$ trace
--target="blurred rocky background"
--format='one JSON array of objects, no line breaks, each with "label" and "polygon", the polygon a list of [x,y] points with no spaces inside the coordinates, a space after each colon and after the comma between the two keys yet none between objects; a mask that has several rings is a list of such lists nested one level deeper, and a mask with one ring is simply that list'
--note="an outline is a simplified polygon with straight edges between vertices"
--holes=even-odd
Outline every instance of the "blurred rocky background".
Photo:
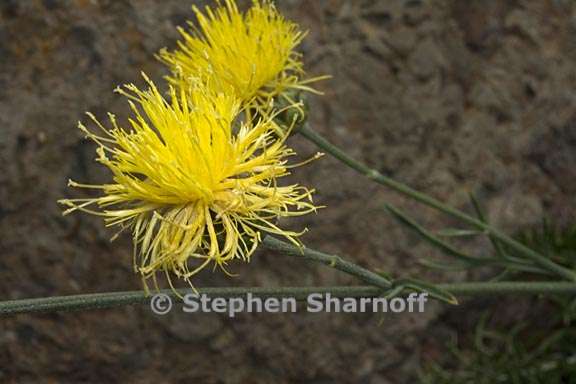
[{"label": "blurred rocky background", "polygon": [[[309,75],[331,74],[333,78],[316,85],[326,95],[312,98],[311,125],[357,158],[395,178],[461,208],[468,209],[468,192],[478,195],[492,221],[509,231],[535,226],[544,215],[566,224],[575,216],[576,173],[576,6],[569,0],[462,1],[386,0],[358,1],[332,0],[317,1],[289,0],[278,2],[283,12],[310,32],[301,47]],[[82,194],[66,187],[68,178],[89,183],[109,180],[109,174],[94,162],[94,145],[84,140],[75,124],[90,110],[103,120],[109,110],[123,120],[129,112],[125,100],[111,91],[127,81],[142,85],[141,70],[159,82],[166,70],[153,56],[162,47],[175,47],[176,27],[192,17],[191,0],[0,0],[0,300],[135,289],[142,287],[131,267],[131,242],[126,236],[110,244],[111,231],[97,218],[79,214],[63,217],[56,199]],[[420,362],[440,358],[448,335],[466,331],[479,306],[506,305],[501,316],[522,317],[531,307],[532,299],[506,301],[467,301],[457,309],[431,302],[425,314],[242,314],[234,319],[212,314],[154,316],[148,308],[130,307],[88,312],[19,316],[0,319],[0,382],[119,383],[199,382],[204,383],[413,383]],[[327,156],[297,171],[293,179],[317,189],[316,202],[328,206],[316,215],[291,221],[290,226],[310,229],[303,239],[309,247],[344,255],[366,266],[390,272],[397,276],[418,276],[437,281],[457,281],[474,277],[459,273],[440,275],[417,265],[418,258],[438,256],[425,244],[399,226],[382,211],[383,202],[393,202],[433,229],[455,224],[363,178]],[[218,272],[206,271],[195,280],[198,286],[248,285],[269,286],[354,284],[358,282],[329,268],[301,263],[277,254],[259,251],[248,265],[237,263],[230,269],[240,276],[230,279]],[[302,138],[294,137],[290,142],[304,159],[316,150]],[[484,242],[469,243],[477,253],[490,250]]]}]

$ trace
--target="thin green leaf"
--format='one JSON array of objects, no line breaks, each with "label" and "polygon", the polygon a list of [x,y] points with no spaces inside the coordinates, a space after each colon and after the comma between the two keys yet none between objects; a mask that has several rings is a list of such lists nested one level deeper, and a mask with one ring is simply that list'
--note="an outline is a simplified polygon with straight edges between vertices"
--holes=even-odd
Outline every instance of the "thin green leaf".
[{"label": "thin green leaf", "polygon": [[475,265],[460,263],[451,262],[453,263],[442,262],[428,259],[420,259],[416,261],[422,265],[430,268],[449,271],[456,271],[467,270],[475,267]]},{"label": "thin green leaf", "polygon": [[[470,193],[469,196],[475,211],[479,219],[484,223],[489,224],[479,202],[474,194]],[[494,248],[496,253],[499,257],[503,259],[507,259],[507,256],[501,244],[495,237],[490,234],[488,234],[489,239]]]},{"label": "thin green leaf", "polygon": [[386,271],[377,268],[373,271],[377,274],[381,276],[390,281],[394,280],[392,274]]},{"label": "thin green leaf", "polygon": [[385,207],[398,221],[419,234],[431,244],[451,256],[468,263],[475,264],[476,266],[485,264],[485,260],[467,255],[446,243],[418,224],[413,220],[396,208],[389,204],[385,204]]},{"label": "thin green leaf", "polygon": [[405,289],[405,286],[401,285],[398,285],[387,292],[383,297],[383,298],[388,299],[390,299],[397,296],[398,295]]},{"label": "thin green leaf", "polygon": [[401,284],[407,288],[411,288],[419,292],[423,292],[427,293],[432,297],[445,302],[449,304],[456,305],[459,303],[456,297],[450,293],[432,284],[419,280],[411,278],[404,278],[395,281],[395,284]]},{"label": "thin green leaf", "polygon": [[437,237],[438,236],[445,237],[468,237],[482,235],[486,234],[486,233],[482,231],[472,230],[453,228],[447,228],[436,232]]}]

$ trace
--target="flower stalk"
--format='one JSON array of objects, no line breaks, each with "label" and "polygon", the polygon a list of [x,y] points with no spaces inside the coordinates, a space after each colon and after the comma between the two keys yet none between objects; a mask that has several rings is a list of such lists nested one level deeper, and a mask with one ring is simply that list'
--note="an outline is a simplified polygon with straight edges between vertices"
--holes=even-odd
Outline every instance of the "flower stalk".
[{"label": "flower stalk", "polygon": [[382,289],[390,289],[393,285],[392,281],[382,276],[348,261],[339,256],[323,253],[306,247],[302,248],[296,247],[286,242],[282,241],[270,236],[268,236],[263,239],[262,245],[269,249],[274,250],[286,255],[304,259],[320,263],[357,277],[364,282]]},{"label": "flower stalk", "polygon": [[[5,301],[0,302],[0,316],[34,313],[64,312],[84,310],[102,309],[132,305],[141,305],[149,303],[150,296],[143,291],[126,291],[105,293],[76,295]],[[297,300],[306,300],[307,296],[314,293],[327,294],[337,298],[350,297],[354,298],[382,296],[385,292],[380,288],[372,286],[333,286],[331,287],[212,287],[198,288],[198,292],[213,297],[221,297],[225,298],[245,296],[249,293],[256,297],[264,298],[271,297],[293,297]],[[466,282],[464,283],[441,284],[437,287],[459,296],[496,295],[536,295],[540,294],[571,295],[576,294],[576,284],[568,282]],[[159,292],[170,296],[176,300],[180,296],[194,292],[190,289],[181,289],[175,290],[167,289]]]},{"label": "flower stalk", "polygon": [[[293,297],[299,300],[305,300],[311,293],[330,294],[334,297],[374,297],[389,296],[393,290],[396,295],[406,291],[423,290],[410,284],[402,285],[369,271],[338,256],[326,254],[309,248],[300,248],[269,236],[262,241],[263,245],[284,255],[316,262],[332,267],[356,277],[373,285],[367,286],[296,287],[219,287],[199,288],[195,291],[190,289],[170,289],[157,291],[175,299],[192,292],[217,297],[239,297],[249,293],[257,297]],[[100,309],[148,303],[150,296],[146,291],[127,291],[76,295],[5,301],[0,302],[0,316],[27,313],[70,311]],[[437,284],[430,287],[439,292],[446,292],[451,295],[461,296],[513,294],[518,295],[529,295],[546,294],[553,295],[576,294],[576,283],[566,282],[470,282],[446,284]],[[431,297],[446,301],[446,299],[431,293]]]}]

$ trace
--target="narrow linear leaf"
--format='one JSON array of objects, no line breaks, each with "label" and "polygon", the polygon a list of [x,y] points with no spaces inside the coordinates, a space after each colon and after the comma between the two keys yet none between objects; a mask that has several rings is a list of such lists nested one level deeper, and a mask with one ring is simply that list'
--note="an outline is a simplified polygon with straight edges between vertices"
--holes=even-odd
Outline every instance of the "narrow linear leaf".
[{"label": "narrow linear leaf", "polygon": [[440,270],[451,271],[459,271],[471,269],[477,266],[475,265],[461,263],[451,262],[453,263],[443,262],[427,259],[420,259],[416,261],[422,265],[431,268]]},{"label": "narrow linear leaf", "polygon": [[399,286],[394,287],[383,296],[386,299],[390,299],[400,294],[406,287],[402,285],[397,285]]},{"label": "narrow linear leaf", "polygon": [[411,288],[417,291],[422,292],[426,292],[432,297],[445,302],[453,305],[457,305],[458,301],[456,297],[452,294],[432,284],[419,280],[412,278],[402,278],[404,279],[395,280],[395,284],[399,284],[407,288]]},{"label": "narrow linear leaf", "polygon": [[476,266],[485,264],[486,260],[470,256],[463,253],[432,234],[431,232],[427,230],[396,208],[389,204],[385,204],[385,207],[398,221],[419,234],[431,244],[447,254],[458,259]]},{"label": "narrow linear leaf", "polygon": [[392,274],[386,271],[379,269],[375,269],[374,272],[384,278],[390,281],[394,280]]},{"label": "narrow linear leaf", "polygon": [[[478,200],[474,194],[470,193],[469,196],[477,216],[483,223],[489,224]],[[508,259],[508,258],[502,246],[498,240],[492,235],[488,234],[489,239],[498,257],[504,259]]]},{"label": "narrow linear leaf", "polygon": [[482,231],[472,230],[453,228],[448,228],[436,232],[437,237],[438,236],[445,237],[468,237],[482,235],[486,234],[486,232]]}]

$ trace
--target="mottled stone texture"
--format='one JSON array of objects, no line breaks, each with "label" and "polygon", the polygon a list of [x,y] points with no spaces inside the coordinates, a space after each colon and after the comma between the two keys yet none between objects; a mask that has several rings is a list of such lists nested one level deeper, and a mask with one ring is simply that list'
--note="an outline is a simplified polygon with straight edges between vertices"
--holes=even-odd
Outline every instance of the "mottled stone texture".
[{"label": "mottled stone texture", "polygon": [[[395,1],[290,1],[281,1],[282,10],[310,31],[302,47],[310,75],[329,73],[334,78],[317,85],[326,95],[312,100],[311,120],[314,127],[353,155],[385,173],[467,210],[467,192],[477,193],[487,208],[492,220],[508,230],[534,225],[546,213],[565,223],[574,217],[576,141],[576,11],[571,1]],[[1,0],[0,11],[0,299],[139,289],[141,283],[131,270],[131,245],[127,237],[109,244],[110,232],[99,219],[78,214],[62,218],[56,199],[81,193],[66,188],[67,178],[89,182],[109,180],[109,174],[94,162],[94,146],[83,139],[75,124],[88,109],[101,118],[110,110],[123,120],[128,114],[125,100],[111,92],[119,83],[141,83],[140,70],[159,81],[166,70],[152,56],[163,46],[174,46],[175,27],[191,17],[190,1],[174,0]],[[123,308],[93,312],[22,316],[0,319],[0,382],[46,382],[357,383],[412,383],[420,355],[437,357],[446,332],[437,332],[440,314],[452,311],[443,304],[432,304],[424,315],[321,314],[241,315],[234,319],[212,314],[153,316],[147,308]],[[288,225],[311,228],[303,240],[312,247],[345,255],[363,265],[405,275],[461,281],[463,274],[436,275],[415,264],[418,258],[437,254],[394,222],[381,210],[384,201],[399,205],[433,228],[454,223],[367,181],[328,157],[297,171],[293,179],[318,189],[317,202],[328,206],[314,216],[294,220]],[[262,250],[249,265],[238,264],[230,268],[240,275],[232,280],[207,270],[196,280],[199,286],[230,285],[311,285],[355,283],[352,279],[327,268],[303,264]],[[316,149],[300,137],[290,140],[304,159]],[[484,242],[472,242],[477,253],[489,249]]]}]

